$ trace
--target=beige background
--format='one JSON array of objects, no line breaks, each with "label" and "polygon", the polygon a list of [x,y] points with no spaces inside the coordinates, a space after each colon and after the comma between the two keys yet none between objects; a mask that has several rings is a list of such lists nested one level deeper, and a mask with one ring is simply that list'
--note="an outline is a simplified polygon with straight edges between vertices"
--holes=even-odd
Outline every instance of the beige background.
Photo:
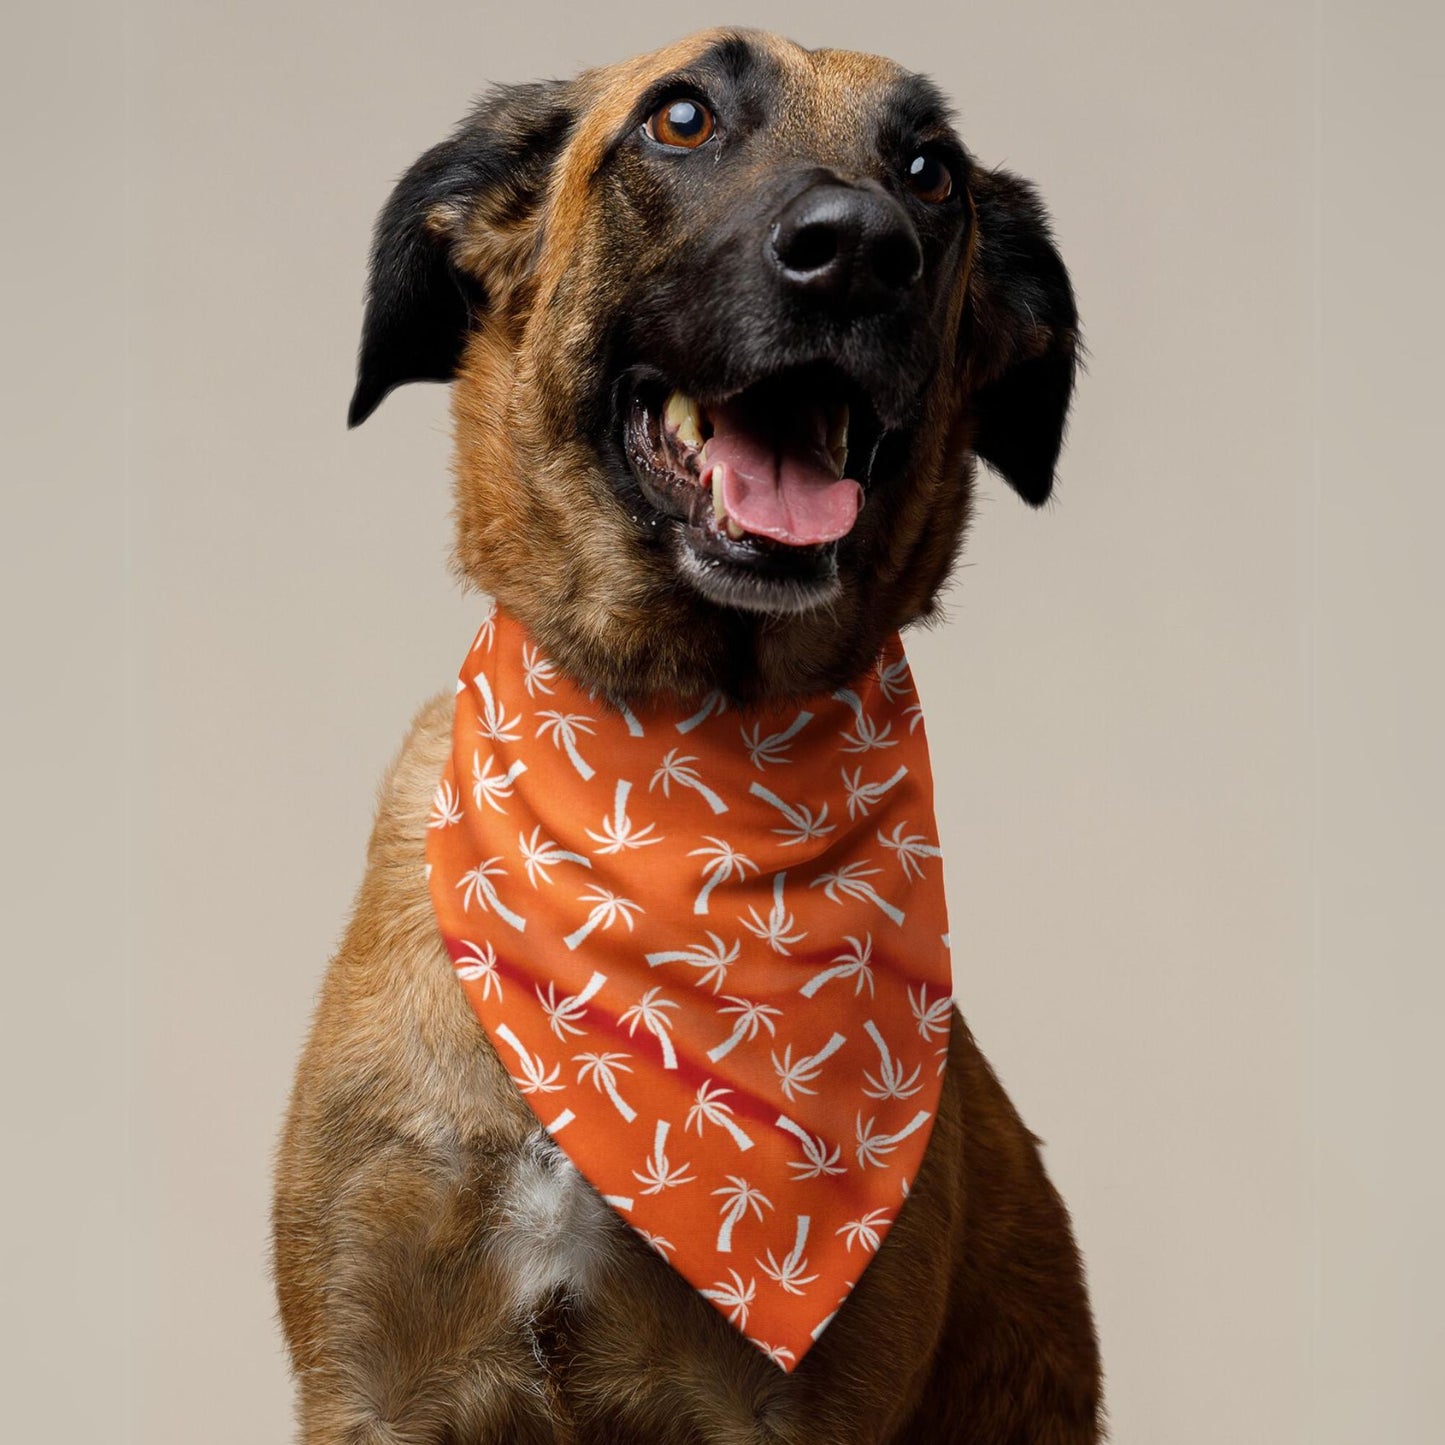
[{"label": "beige background", "polygon": [[971,147],[1041,183],[1076,281],[1092,350],[1055,506],[1035,517],[991,477],[948,625],[911,644],[935,727],[961,1001],[1070,1200],[1092,1276],[1117,1440],[1125,1445],[1431,1445],[1439,1440],[1442,988],[1441,545],[1445,505],[1435,428],[1442,386],[1439,5],[1083,3],[675,6],[265,0],[228,4],[34,5],[4,21],[3,367],[6,909],[2,1327],[7,1439],[241,1445],[287,1438],[290,1399],[265,1271],[268,1159],[318,978],[357,885],[374,785],[415,704],[448,683],[478,611],[448,583],[445,391],[413,387],[355,435],[343,431],[368,229],[393,177],[451,124],[483,82],[571,72],[722,17],[766,23],[805,42],[880,50],[934,74],[957,100]]}]

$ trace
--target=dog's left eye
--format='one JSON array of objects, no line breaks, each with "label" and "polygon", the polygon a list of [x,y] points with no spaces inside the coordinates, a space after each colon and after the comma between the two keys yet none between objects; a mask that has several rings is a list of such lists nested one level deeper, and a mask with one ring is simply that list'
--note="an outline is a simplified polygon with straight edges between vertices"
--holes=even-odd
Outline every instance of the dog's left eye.
[{"label": "dog's left eye", "polygon": [[665,146],[682,149],[694,149],[706,142],[714,132],[714,119],[710,110],[700,102],[689,98],[680,98],[665,102],[650,116],[644,128],[649,137]]},{"label": "dog's left eye", "polygon": [[931,204],[940,204],[949,199],[953,192],[953,176],[947,165],[937,156],[923,151],[914,157],[905,169],[905,179],[910,189],[921,199]]}]

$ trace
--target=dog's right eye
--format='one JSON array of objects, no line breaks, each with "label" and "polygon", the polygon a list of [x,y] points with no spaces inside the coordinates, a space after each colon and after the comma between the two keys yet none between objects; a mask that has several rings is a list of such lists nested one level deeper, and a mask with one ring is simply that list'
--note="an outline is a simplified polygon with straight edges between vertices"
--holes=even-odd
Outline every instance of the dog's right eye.
[{"label": "dog's right eye", "polygon": [[713,135],[714,119],[710,110],[700,102],[689,98],[677,98],[665,102],[654,111],[645,124],[644,130],[651,139],[667,147],[679,149],[693,149],[702,145]]}]

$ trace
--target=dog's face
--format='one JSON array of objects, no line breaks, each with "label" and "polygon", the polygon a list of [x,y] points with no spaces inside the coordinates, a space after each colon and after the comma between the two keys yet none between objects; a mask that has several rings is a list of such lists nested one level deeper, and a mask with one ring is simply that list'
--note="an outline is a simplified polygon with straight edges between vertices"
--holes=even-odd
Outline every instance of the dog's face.
[{"label": "dog's face", "polygon": [[1069,282],[1036,199],[1026,184],[972,162],[931,84],[883,59],[837,51],[807,51],[770,35],[715,31],[576,80],[500,89],[404,176],[379,222],[352,424],[366,418],[392,386],[414,379],[455,379],[459,567],[518,616],[568,670],[623,696],[720,688],[744,699],[806,694],[856,676],[890,631],[931,611],[967,525],[975,455],[987,459],[1034,505],[1049,495],[1073,382],[1077,323]]}]

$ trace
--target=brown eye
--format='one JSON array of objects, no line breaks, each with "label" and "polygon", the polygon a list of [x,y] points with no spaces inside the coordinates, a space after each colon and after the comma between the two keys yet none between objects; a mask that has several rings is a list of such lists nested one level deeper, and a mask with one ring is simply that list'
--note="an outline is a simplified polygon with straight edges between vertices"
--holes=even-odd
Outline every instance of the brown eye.
[{"label": "brown eye", "polygon": [[698,148],[712,136],[714,129],[714,119],[709,109],[698,101],[682,98],[666,102],[653,113],[646,123],[645,130],[652,139],[665,146],[682,149]]},{"label": "brown eye", "polygon": [[953,191],[953,177],[947,165],[935,155],[920,153],[906,166],[906,179],[909,186],[920,199],[931,204],[939,204],[949,199]]}]

